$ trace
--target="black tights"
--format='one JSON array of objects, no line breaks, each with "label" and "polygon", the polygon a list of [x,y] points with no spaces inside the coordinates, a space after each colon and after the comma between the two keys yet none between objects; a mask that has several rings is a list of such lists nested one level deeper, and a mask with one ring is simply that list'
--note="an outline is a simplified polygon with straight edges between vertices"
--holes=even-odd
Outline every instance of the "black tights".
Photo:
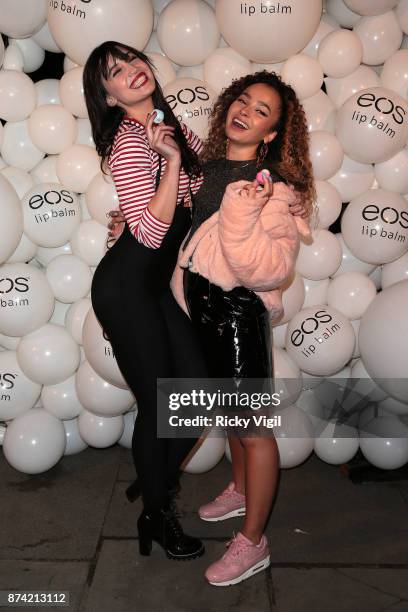
[{"label": "black tights", "polygon": [[[126,228],[124,232],[112,249],[106,255],[95,272],[92,289],[92,301],[95,312],[111,343],[120,369],[138,404],[138,414],[135,425],[132,444],[133,457],[146,508],[155,509],[165,506],[168,500],[168,488],[177,484],[180,465],[196,442],[195,438],[175,439],[157,438],[156,378],[206,378],[205,364],[194,331],[187,315],[183,312],[174,299],[169,288],[168,273],[161,264],[169,241],[163,245],[163,251],[148,249],[139,244]],[[165,260],[167,270],[171,270],[173,263]]]}]

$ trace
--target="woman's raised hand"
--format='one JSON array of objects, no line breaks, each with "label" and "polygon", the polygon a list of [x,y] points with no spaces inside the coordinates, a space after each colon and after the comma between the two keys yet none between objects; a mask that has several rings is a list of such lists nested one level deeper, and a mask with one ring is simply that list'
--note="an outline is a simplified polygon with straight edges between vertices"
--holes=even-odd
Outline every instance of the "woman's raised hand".
[{"label": "woman's raised hand", "polygon": [[145,128],[149,144],[152,149],[161,155],[168,161],[181,161],[181,156],[180,149],[173,137],[175,128],[171,126],[168,126],[162,122],[158,125],[154,124],[155,113],[153,112],[147,116],[147,122]]}]

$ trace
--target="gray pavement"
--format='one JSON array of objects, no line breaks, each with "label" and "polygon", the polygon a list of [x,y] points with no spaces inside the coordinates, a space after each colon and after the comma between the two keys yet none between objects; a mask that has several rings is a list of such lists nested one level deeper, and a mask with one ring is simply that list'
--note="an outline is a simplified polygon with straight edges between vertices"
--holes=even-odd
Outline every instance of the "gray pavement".
[{"label": "gray pavement", "polygon": [[[230,477],[230,465],[225,458],[212,471],[202,475],[183,475],[183,489],[179,505],[186,530],[205,539],[206,555],[193,563],[168,561],[158,546],[149,558],[139,557],[136,524],[141,502],[128,503],[123,493],[134,474],[129,451],[117,446],[105,450],[88,449],[76,456],[66,457],[52,470],[37,476],[28,476],[15,471],[0,457],[1,502],[0,559],[0,590],[61,590],[71,592],[69,612],[123,612],[142,610],[148,612],[254,611],[265,612],[408,612],[408,481],[354,485],[338,467],[328,465],[312,455],[302,466],[281,472],[278,496],[268,527],[272,563],[270,569],[234,587],[218,588],[208,585],[203,578],[204,568],[223,553],[226,540],[241,526],[239,518],[212,524],[201,521],[196,514],[197,507],[212,498],[226,485]],[[36,610],[59,610],[37,606]],[[0,607],[6,611],[14,608]]]}]

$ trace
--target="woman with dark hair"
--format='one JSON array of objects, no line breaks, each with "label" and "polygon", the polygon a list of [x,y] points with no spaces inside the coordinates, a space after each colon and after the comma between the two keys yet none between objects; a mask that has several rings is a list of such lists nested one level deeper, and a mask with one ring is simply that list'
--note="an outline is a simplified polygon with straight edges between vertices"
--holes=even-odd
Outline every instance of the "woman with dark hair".
[{"label": "woman with dark hair", "polygon": [[[312,213],[315,191],[309,154],[307,125],[304,113],[293,89],[273,73],[262,71],[236,80],[218,98],[211,116],[209,133],[202,152],[204,182],[194,201],[194,213],[191,232],[181,248],[172,283],[174,293],[180,305],[186,310],[186,303],[193,323],[199,334],[211,377],[232,379],[235,390],[254,392],[270,389],[273,372],[269,320],[277,321],[282,314],[281,286],[292,276],[300,242],[299,235],[308,236],[310,231],[307,219]],[[279,469],[279,454],[275,437],[259,429],[254,436],[238,431],[228,433],[232,462],[233,479],[226,489],[212,501],[199,509],[200,518],[207,521],[218,521],[245,514],[243,529],[233,539],[223,557],[207,569],[206,578],[212,585],[223,586],[235,584],[266,568],[270,564],[268,544],[264,530],[277,488]],[[289,208],[294,199],[294,192],[286,183],[291,183],[302,198],[303,215],[292,217]],[[254,179],[261,168],[265,169],[260,180],[262,186]]]},{"label": "woman with dark hair", "polygon": [[[197,155],[202,143],[184,124],[180,124],[171,110],[154,75],[153,66],[146,55],[126,45],[115,42],[105,42],[93,51],[86,63],[83,76],[85,97],[97,151],[102,159],[102,170],[108,168],[114,180],[126,224],[121,236],[100,262],[94,274],[91,294],[94,311],[112,345],[120,370],[138,402],[138,414],[133,434],[132,451],[144,505],[138,524],[140,554],[150,555],[153,540],[158,541],[170,559],[192,559],[203,555],[204,547],[200,540],[184,534],[176,514],[172,494],[177,486],[180,466],[195,443],[195,439],[166,439],[157,437],[156,387],[158,378],[206,377],[206,370],[190,321],[174,300],[169,285],[180,245],[191,225],[190,195],[197,192],[203,180]],[[164,121],[155,126],[155,108],[164,112]]]}]

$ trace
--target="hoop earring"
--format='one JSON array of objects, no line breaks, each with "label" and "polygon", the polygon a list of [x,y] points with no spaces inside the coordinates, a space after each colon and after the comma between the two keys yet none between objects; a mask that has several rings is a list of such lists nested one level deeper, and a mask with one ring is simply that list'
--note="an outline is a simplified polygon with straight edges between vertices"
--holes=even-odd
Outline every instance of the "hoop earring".
[{"label": "hoop earring", "polygon": [[260,166],[264,160],[268,152],[268,145],[264,141],[259,150],[257,158],[257,166]]},{"label": "hoop earring", "polygon": [[228,151],[230,143],[230,139],[228,137],[226,140],[225,151],[227,155]]}]

